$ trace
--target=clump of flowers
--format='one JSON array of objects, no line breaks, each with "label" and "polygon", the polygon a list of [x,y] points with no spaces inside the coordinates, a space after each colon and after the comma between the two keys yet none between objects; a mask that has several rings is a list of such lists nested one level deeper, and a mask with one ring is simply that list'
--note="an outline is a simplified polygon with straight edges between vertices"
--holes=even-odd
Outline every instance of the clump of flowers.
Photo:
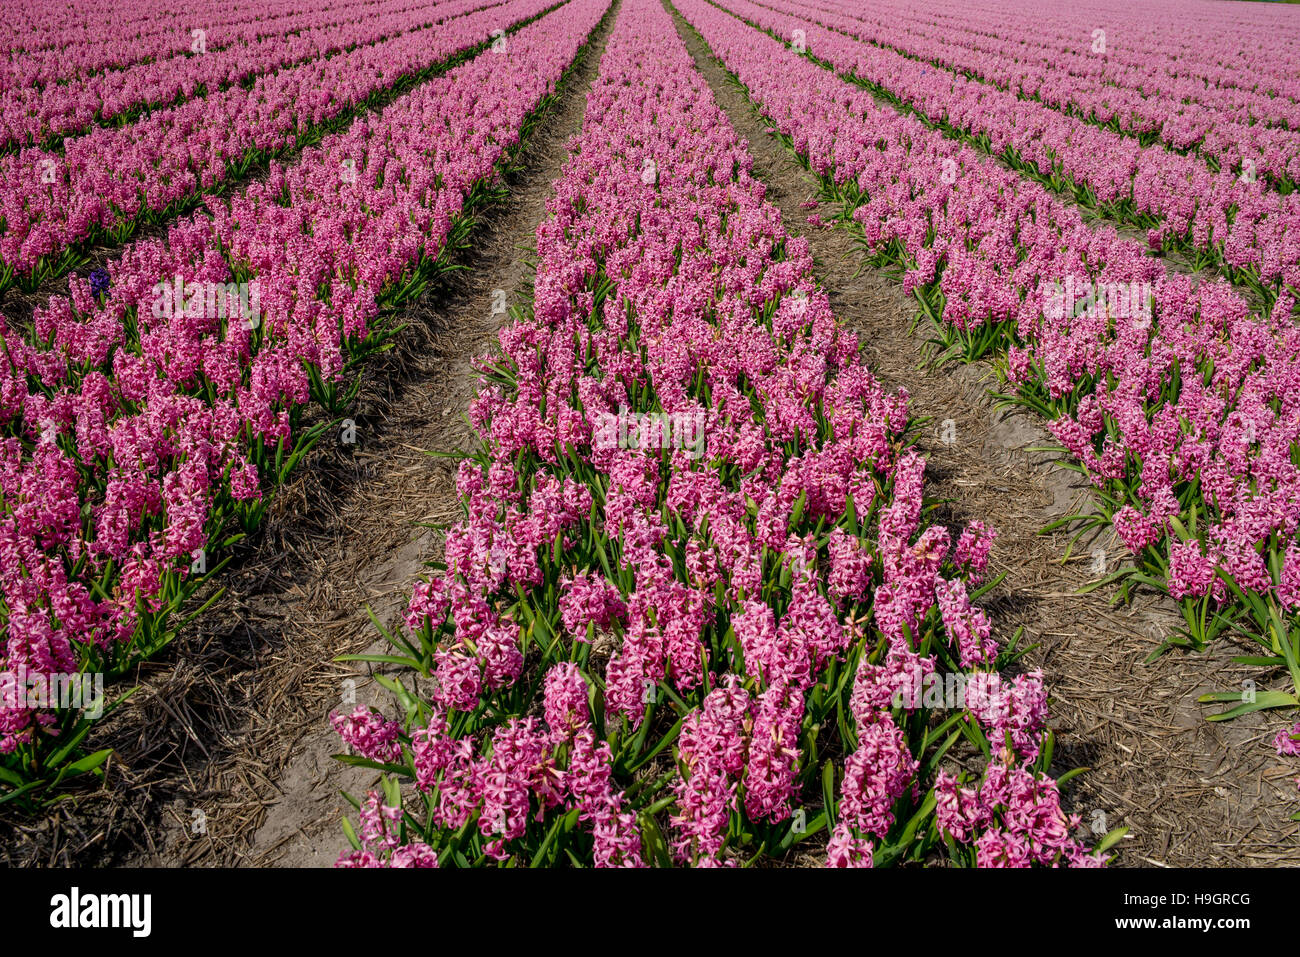
[{"label": "clump of flowers", "polygon": [[[809,243],[789,236],[750,170],[752,162],[662,7],[653,0],[626,0],[606,47],[582,125],[537,236],[538,262],[531,310],[502,329],[469,414],[483,445],[456,475],[466,517],[448,532],[443,567],[414,590],[398,645],[408,666],[437,683],[429,695],[404,694],[403,781],[410,795],[407,834],[435,849],[442,866],[741,866],[759,855],[813,850],[832,866],[871,866],[940,852],[931,710],[950,705],[905,694],[913,684],[938,675],[976,686],[973,699],[951,703],[972,763],[1015,778],[1014,795],[984,787],[985,810],[961,821],[963,842],[986,842],[985,863],[1074,863],[1083,858],[1057,834],[1053,815],[1035,817],[1023,802],[1025,788],[1049,804],[1056,787],[1040,766],[1047,699],[1039,675],[1022,676],[995,687],[1002,652],[966,584],[985,573],[995,533],[975,522],[954,542],[924,509],[925,459],[907,447],[907,396],[886,394],[816,286]],[[704,421],[700,441],[677,446],[662,435],[611,442],[609,419],[624,415],[636,422]],[[1014,835],[1031,853],[992,849],[988,832]],[[343,726],[358,740],[374,733],[365,717]]]}]

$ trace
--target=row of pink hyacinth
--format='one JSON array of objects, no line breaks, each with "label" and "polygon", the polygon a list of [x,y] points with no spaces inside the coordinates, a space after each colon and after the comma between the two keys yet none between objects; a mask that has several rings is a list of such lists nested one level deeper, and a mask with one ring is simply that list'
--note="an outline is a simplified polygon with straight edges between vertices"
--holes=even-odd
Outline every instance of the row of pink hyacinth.
[{"label": "row of pink hyacinth", "polygon": [[[678,7],[815,172],[840,186],[870,252],[885,255],[900,249],[905,289],[942,304],[936,318],[964,332],[1001,322],[1015,331],[1007,362],[1011,382],[1056,417],[1049,426],[1099,489],[1119,495],[1112,517],[1114,531],[1135,555],[1151,554],[1164,569],[1163,584],[1174,598],[1231,600],[1220,570],[1246,591],[1270,598],[1292,616],[1300,607],[1300,473],[1293,452],[1300,440],[1300,335],[1289,294],[1281,295],[1271,317],[1255,315],[1225,281],[1194,283],[1184,275],[1169,274],[1136,243],[1085,224],[1078,213],[1042,189],[911,118],[878,106],[867,91],[839,79],[705,0],[682,0]],[[1066,276],[1082,288],[1091,283],[1149,283],[1154,319],[1116,317],[1106,311],[1048,309],[1051,284]]]},{"label": "row of pink hyacinth", "polygon": [[94,236],[96,230],[119,230],[149,214],[161,214],[170,204],[191,198],[226,181],[230,165],[257,151],[268,153],[293,147],[301,136],[409,76],[431,68],[473,45],[491,40],[494,30],[506,29],[551,7],[557,0],[515,0],[481,9],[493,0],[458,0],[439,9],[439,24],[261,76],[248,88],[237,86],[167,109],[156,111],[123,128],[100,128],[64,142],[61,153],[28,148],[0,158],[0,263],[18,273],[28,273],[46,257],[57,256],[69,246]]},{"label": "row of pink hyacinth", "polygon": [[[874,43],[993,84],[1024,99],[1032,99],[1100,124],[1115,124],[1123,134],[1159,139],[1164,145],[1183,151],[1194,149],[1230,171],[1246,171],[1294,184],[1300,181],[1300,101],[1211,84],[1192,77],[1169,77],[1143,57],[1138,68],[1115,65],[1121,53],[1143,49],[1141,35],[1131,35],[1132,26],[1099,19],[1093,10],[1075,13],[1068,37],[1040,35],[1022,18],[964,10],[961,19],[926,16],[909,3],[890,2],[870,11],[838,0],[811,0],[797,5],[814,14],[830,11],[853,20],[852,34]],[[1245,47],[1251,39],[1249,31],[1224,23],[1220,28],[1234,49]],[[1300,36],[1286,37],[1269,36],[1268,53],[1300,47]],[[1106,51],[1092,52],[1094,28],[1103,30]],[[1167,33],[1160,27],[1150,34],[1164,44]],[[1206,45],[1225,46],[1218,37]],[[1063,41],[1073,48],[1063,53],[1060,48]]]},{"label": "row of pink hyacinth", "polygon": [[[1300,102],[1300,27],[1291,11],[1263,6],[1225,8],[1217,4],[1192,4],[1163,0],[1136,7],[1122,0],[1089,0],[1079,3],[1056,0],[1036,5],[1032,19],[1024,16],[1022,8],[1008,0],[978,0],[956,9],[923,0],[904,13],[894,0],[883,0],[861,13],[878,17],[881,11],[900,16],[899,29],[951,30],[959,43],[977,30],[988,39],[1014,35],[1022,54],[1045,57],[1073,76],[1101,78],[1120,93],[1130,90],[1179,102],[1189,101],[1295,128],[1293,106]],[[1105,30],[1105,52],[1093,53],[1094,30]]]},{"label": "row of pink hyacinth", "polygon": [[269,25],[259,23],[246,26],[224,48],[209,47],[207,35],[191,38],[191,49],[202,40],[202,52],[192,49],[176,55],[43,87],[24,84],[0,92],[0,148],[41,144],[47,137],[68,135],[131,112],[158,108],[192,98],[199,89],[212,92],[291,65],[429,26],[445,17],[448,0],[353,0],[347,7],[311,10],[275,21],[274,32],[266,32]]},{"label": "row of pink hyacinth", "polygon": [[[256,502],[276,476],[274,463],[258,469],[256,451],[273,462],[276,448],[292,448],[291,422],[309,399],[309,371],[328,383],[340,383],[343,356],[374,333],[380,294],[402,280],[420,260],[437,258],[474,184],[496,179],[496,165],[519,139],[524,118],[551,92],[604,11],[602,0],[575,0],[510,36],[510,55],[486,51],[309,149],[288,170],[274,163],[266,181],[250,193],[175,224],[164,237],[132,243],[108,266],[112,290],[96,299],[83,278],[71,280],[71,292],[36,310],[28,337],[0,330],[0,597],[7,617],[0,669],[59,674],[75,670],[84,649],[129,650],[144,622],[190,573],[193,555],[230,522],[242,503]],[[197,310],[158,315],[156,283],[255,281],[260,291],[261,322],[240,324]],[[0,708],[0,754],[35,745],[32,734],[52,715]],[[354,159],[355,177],[339,178],[340,156]]]},{"label": "row of pink hyacinth", "polygon": [[77,0],[54,7],[46,0],[8,0],[0,36],[0,91],[26,86],[48,86],[88,77],[103,70],[123,68],[149,60],[162,60],[189,52],[193,42],[191,29],[205,29],[209,51],[274,33],[305,12],[347,7],[353,0],[309,0],[306,11],[301,0],[268,0],[261,2],[218,0],[123,0]]},{"label": "row of pink hyacinth", "polygon": [[[1044,741],[1046,693],[1038,674],[1003,681],[993,667],[1001,650],[965,585],[984,573],[993,534],[976,522],[953,544],[948,529],[922,523],[923,458],[902,448],[907,396],[887,394],[862,362],[856,336],[837,322],[815,280],[809,242],[789,237],[751,170],[754,165],[658,0],[625,0],[588,99],[585,119],[537,233],[538,263],[530,314],[504,328],[470,412],[484,451],[460,467],[457,485],[467,517],[447,532],[443,571],[415,587],[405,620],[427,649],[433,697],[405,727],[366,707],[333,716],[334,726],[359,757],[405,767],[428,820],[404,827],[390,795],[368,794],[348,866],[545,861],[562,840],[571,858],[584,864],[732,866],[756,850],[736,835],[789,826],[820,776],[814,744],[821,721],[840,769],[826,859],[831,866],[867,866],[919,806],[935,808],[918,836],[967,848],[980,865],[1099,864],[1073,837],[1053,779],[1033,767]],[[903,686],[946,665],[971,682],[965,719],[992,742],[991,754],[973,756],[974,778],[923,770],[921,702],[894,698]],[[703,456],[634,443],[612,448],[597,439],[592,423],[626,409],[705,417]],[[635,781],[627,762],[666,732],[673,752]],[[667,853],[653,851],[662,813]],[[599,635],[613,638],[609,653],[593,650]],[[832,716],[843,693],[842,737]]]},{"label": "row of pink hyacinth", "polygon": [[[809,53],[882,88],[933,122],[946,122],[961,132],[982,138],[995,155],[1010,151],[1046,177],[1060,176],[1090,191],[1096,203],[1134,224],[1151,224],[1147,239],[1153,248],[1182,241],[1215,257],[1239,275],[1277,292],[1285,285],[1300,291],[1300,192],[1284,196],[1270,189],[1261,177],[1249,183],[1227,168],[1214,174],[1200,157],[1173,152],[1160,146],[1143,147],[1138,141],[966,77],[853,38],[838,30],[855,28],[845,17],[815,12],[803,4],[781,0],[765,0],[763,5],[745,0],[724,0],[722,6],[788,40],[795,29],[804,30]],[[818,19],[837,23],[836,31],[819,26]]]},{"label": "row of pink hyacinth", "polygon": [[[1256,162],[1258,172],[1294,180],[1300,143],[1300,103],[1273,93],[1279,87],[1300,89],[1294,78],[1285,74],[1259,92],[1166,71],[1166,66],[1180,69],[1178,35],[1170,36],[1168,24],[1149,19],[1140,26],[1091,7],[1072,10],[1065,30],[1044,30],[1005,9],[964,9],[961,19],[891,3],[869,10],[856,9],[840,0],[815,0],[806,7],[844,14],[858,21],[858,36],[970,75],[1106,124],[1112,122],[1128,134],[1149,134],[1182,151],[1194,147],[1236,170],[1246,158]],[[1255,48],[1271,62],[1295,49],[1300,36],[1258,31],[1233,23],[1221,23],[1217,37],[1203,47],[1232,50],[1244,58]],[[1160,56],[1148,55],[1152,48],[1161,49]]]},{"label": "row of pink hyacinth", "polygon": [[[1198,482],[1212,555],[1199,558],[1190,591],[1182,574],[1173,582],[1175,598],[1210,587],[1216,558],[1242,582],[1272,592],[1257,546],[1276,534],[1290,542],[1300,525],[1300,472],[1291,461],[1291,444],[1300,440],[1300,401],[1293,390],[1300,379],[1300,329],[1289,320],[1295,300],[1285,293],[1270,318],[1253,316],[1246,302],[1223,281],[1194,285],[1187,276],[1169,273],[1138,244],[1085,224],[1078,212],[1046,191],[910,118],[874,104],[869,93],[839,79],[714,6],[689,0],[708,25],[706,39],[742,80],[766,114],[820,173],[856,187],[864,201],[853,214],[873,252],[900,241],[910,267],[903,284],[908,291],[933,284],[944,294],[942,320],[964,330],[999,322],[1013,323],[1026,348],[1011,347],[1010,375],[1019,385],[1037,383],[1052,400],[1078,396],[1078,408],[1052,425],[1056,435],[1100,483],[1137,469],[1145,511],[1123,510],[1115,529],[1135,552],[1170,534],[1169,520],[1182,512],[1175,489]],[[1151,319],[1140,315],[1117,320],[1102,309],[1092,316],[1048,308],[1054,284],[1069,279],[1080,289],[1096,284],[1148,284],[1154,300]],[[1290,608],[1300,607],[1300,549],[1290,547],[1280,596]],[[806,105],[780,84],[792,72],[807,84],[819,83]],[[1165,394],[1176,365],[1183,372],[1177,396]],[[738,13],[754,9],[746,0],[725,0]],[[732,51],[754,45],[754,52],[733,64]]]}]

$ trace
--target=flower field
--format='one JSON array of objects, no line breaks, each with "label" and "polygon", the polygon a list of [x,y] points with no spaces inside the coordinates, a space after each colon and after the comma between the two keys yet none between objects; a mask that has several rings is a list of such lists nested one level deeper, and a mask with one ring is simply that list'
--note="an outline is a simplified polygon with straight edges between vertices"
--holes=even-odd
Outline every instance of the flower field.
[{"label": "flower field", "polygon": [[14,0],[0,38],[0,815],[16,860],[92,864],[323,864],[341,867],[1043,867],[1295,865],[1300,854],[1300,17],[1253,3],[1006,0],[317,0],[228,4],[76,0],[58,8]]}]

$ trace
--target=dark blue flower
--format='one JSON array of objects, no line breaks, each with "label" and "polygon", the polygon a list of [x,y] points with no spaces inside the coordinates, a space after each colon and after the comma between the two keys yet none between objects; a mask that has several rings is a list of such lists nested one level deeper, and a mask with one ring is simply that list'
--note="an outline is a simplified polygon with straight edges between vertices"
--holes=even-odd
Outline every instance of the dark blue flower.
[{"label": "dark blue flower", "polygon": [[97,298],[105,294],[109,291],[111,284],[111,280],[108,272],[101,268],[93,270],[90,274],[89,281],[92,295]]}]

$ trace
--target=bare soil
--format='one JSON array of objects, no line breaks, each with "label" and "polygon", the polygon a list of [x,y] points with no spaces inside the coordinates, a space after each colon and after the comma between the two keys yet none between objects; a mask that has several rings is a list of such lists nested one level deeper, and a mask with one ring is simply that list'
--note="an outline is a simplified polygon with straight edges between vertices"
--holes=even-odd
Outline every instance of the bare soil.
[{"label": "bare soil", "polygon": [[[393,697],[372,680],[372,665],[328,662],[341,651],[389,652],[361,605],[367,602],[377,618],[391,627],[399,621],[412,585],[428,561],[441,555],[441,532],[416,523],[452,523],[464,515],[454,490],[456,459],[428,456],[427,451],[470,451],[477,440],[464,414],[478,381],[471,360],[491,348],[504,315],[492,312],[496,290],[504,290],[508,305],[523,303],[530,294],[535,231],[567,155],[567,141],[581,129],[587,90],[596,71],[608,24],[567,79],[562,97],[536,131],[520,161],[524,170],[510,182],[510,194],[476,233],[455,287],[417,306],[410,319],[434,331],[434,348],[419,358],[425,376],[384,426],[375,473],[365,486],[365,496],[342,503],[349,537],[334,540],[317,573],[316,592],[346,579],[360,584],[338,600],[303,609],[310,617],[332,615],[327,628],[294,641],[295,654],[277,670],[285,687],[297,687],[305,677],[312,679],[311,693],[297,696],[296,721],[289,734],[274,722],[261,722],[260,731],[282,754],[274,775],[259,788],[239,780],[253,800],[273,795],[263,814],[239,823],[239,843],[217,862],[261,866],[331,866],[347,845],[339,824],[344,805],[340,789],[358,796],[378,782],[375,772],[347,767],[332,758],[343,746],[325,718],[328,710],[353,707],[340,703],[341,692],[353,692],[357,704],[372,704],[393,716]],[[190,852],[176,861],[190,864],[196,856]],[[234,791],[231,803],[249,804]],[[387,671],[409,683],[410,674]]]}]

